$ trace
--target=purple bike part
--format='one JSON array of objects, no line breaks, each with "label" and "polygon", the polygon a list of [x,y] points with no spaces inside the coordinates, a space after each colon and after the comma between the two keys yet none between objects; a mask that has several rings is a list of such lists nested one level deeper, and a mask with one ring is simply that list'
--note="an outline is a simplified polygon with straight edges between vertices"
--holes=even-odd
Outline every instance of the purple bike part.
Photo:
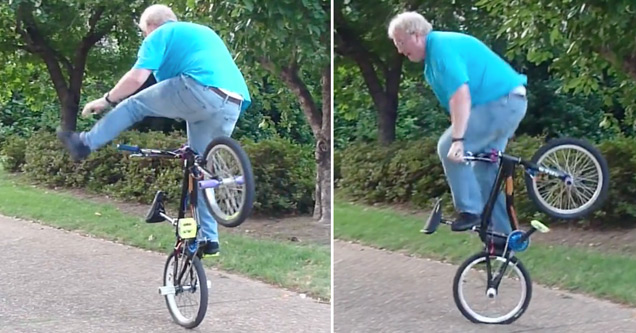
[{"label": "purple bike part", "polygon": [[[201,189],[216,188],[220,185],[224,183],[223,182],[215,179],[211,179],[209,180],[205,180],[199,181],[199,186]],[[244,185],[244,180],[242,176],[237,176],[239,177],[234,177],[235,184]]]}]

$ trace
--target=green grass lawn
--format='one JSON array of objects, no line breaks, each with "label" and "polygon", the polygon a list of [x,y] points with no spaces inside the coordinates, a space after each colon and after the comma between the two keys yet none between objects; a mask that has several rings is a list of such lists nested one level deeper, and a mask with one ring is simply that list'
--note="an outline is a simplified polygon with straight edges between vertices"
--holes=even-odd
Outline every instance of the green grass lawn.
[{"label": "green grass lawn", "polygon": [[[474,253],[480,250],[482,246],[476,233],[469,232],[463,233],[451,232],[449,228],[442,225],[434,235],[426,235],[419,232],[423,225],[425,219],[393,211],[387,208],[377,208],[347,202],[341,198],[334,205],[334,238],[354,241],[364,244],[389,250],[406,252],[412,254],[458,264]],[[528,250],[517,255],[527,268],[534,282],[549,286],[557,286],[561,288],[612,300],[631,305],[636,305],[636,256],[601,253],[593,250],[540,244],[531,244]],[[541,237],[541,233],[536,233],[531,237]]]},{"label": "green grass lawn", "polygon": [[[33,220],[64,229],[90,234],[102,238],[146,249],[168,253],[174,243],[174,229],[168,223],[154,224],[146,224],[141,217],[123,214],[111,204],[98,204],[69,195],[26,184],[14,176],[6,173],[0,169],[0,214]],[[330,300],[331,261],[330,248],[326,246],[310,245],[302,245],[250,238],[246,236],[224,233],[220,225],[221,256],[203,260],[206,264],[302,292],[326,300]]]}]

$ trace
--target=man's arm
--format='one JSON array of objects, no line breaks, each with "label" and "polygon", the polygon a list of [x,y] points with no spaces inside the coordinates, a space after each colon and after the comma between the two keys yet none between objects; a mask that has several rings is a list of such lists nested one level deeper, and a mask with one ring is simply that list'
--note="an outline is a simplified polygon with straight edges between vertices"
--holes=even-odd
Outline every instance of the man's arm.
[{"label": "man's arm", "polygon": [[452,138],[456,138],[458,139],[463,138],[467,127],[468,120],[470,115],[471,101],[470,91],[468,85],[464,83],[456,90],[449,100],[449,104],[452,127]]},{"label": "man's arm", "polygon": [[109,91],[108,95],[108,99],[113,102],[118,102],[122,100],[136,92],[146,81],[152,73],[152,71],[147,69],[139,68],[133,68],[126,73],[119,81],[112,90]]}]

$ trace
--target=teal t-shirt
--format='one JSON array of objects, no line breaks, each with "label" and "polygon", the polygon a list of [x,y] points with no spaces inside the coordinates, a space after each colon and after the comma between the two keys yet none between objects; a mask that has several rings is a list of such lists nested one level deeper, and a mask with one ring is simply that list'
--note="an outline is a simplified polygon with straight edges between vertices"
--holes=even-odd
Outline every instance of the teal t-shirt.
[{"label": "teal t-shirt", "polygon": [[246,82],[243,76],[222,39],[211,29],[205,26],[188,22],[166,22],[149,34],[143,41],[139,49],[137,60],[133,67],[152,70],[158,82],[178,76],[182,74],[189,76],[203,85],[225,89],[239,94],[243,97],[242,110],[244,110],[251,104],[251,100]]},{"label": "teal t-shirt", "polygon": [[477,38],[463,33],[440,31],[433,31],[426,36],[426,55],[424,63],[424,76],[444,108],[449,109],[449,101],[453,94],[462,84],[467,83],[470,91],[473,106],[487,103],[495,100],[509,93],[516,87],[527,84],[527,77],[517,72],[503,59]]}]

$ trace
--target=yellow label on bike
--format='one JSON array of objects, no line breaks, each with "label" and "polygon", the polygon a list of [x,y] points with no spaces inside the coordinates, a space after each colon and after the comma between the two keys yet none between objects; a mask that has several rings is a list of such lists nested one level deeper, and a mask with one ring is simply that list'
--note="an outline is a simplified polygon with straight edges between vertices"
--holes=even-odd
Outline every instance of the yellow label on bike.
[{"label": "yellow label on bike", "polygon": [[197,225],[195,220],[192,218],[183,218],[178,221],[178,232],[179,236],[183,239],[189,239],[196,238],[197,229]]},{"label": "yellow label on bike", "polygon": [[532,220],[531,223],[532,226],[536,229],[542,233],[546,233],[549,232],[550,229],[538,220]]}]

